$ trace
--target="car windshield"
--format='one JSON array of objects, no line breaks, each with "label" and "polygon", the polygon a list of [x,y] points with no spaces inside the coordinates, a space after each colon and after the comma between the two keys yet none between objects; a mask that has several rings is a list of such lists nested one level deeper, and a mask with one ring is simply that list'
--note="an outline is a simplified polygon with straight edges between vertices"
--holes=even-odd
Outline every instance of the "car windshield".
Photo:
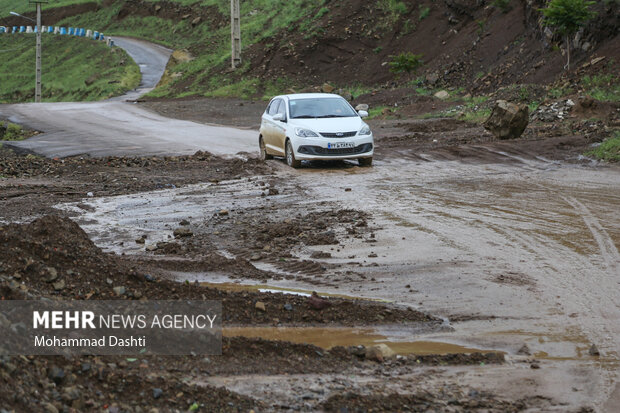
[{"label": "car windshield", "polygon": [[359,116],[343,98],[308,98],[306,99],[293,99],[289,100],[290,117],[295,119],[308,118],[328,118],[351,117]]}]

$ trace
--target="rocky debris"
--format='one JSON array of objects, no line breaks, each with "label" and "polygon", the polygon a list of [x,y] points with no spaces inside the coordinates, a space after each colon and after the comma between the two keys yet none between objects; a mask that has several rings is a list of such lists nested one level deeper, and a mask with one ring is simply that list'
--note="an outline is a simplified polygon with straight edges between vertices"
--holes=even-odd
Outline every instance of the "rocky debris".
[{"label": "rocky debris", "polygon": [[307,303],[312,309],[319,310],[319,311],[331,306],[332,304],[330,301],[321,297],[314,291],[313,291],[311,296],[308,298]]},{"label": "rocky debris", "polygon": [[[46,267],[47,274],[48,274],[46,278],[45,279],[46,282],[54,282],[58,278],[58,274],[57,270],[53,267]],[[17,278],[19,277],[14,277]]]},{"label": "rocky debris", "polygon": [[598,348],[595,344],[591,344],[593,345],[589,348],[589,351],[588,351],[591,356],[600,356],[600,352]]},{"label": "rocky debris", "polygon": [[53,283],[53,286],[54,290],[59,291],[64,289],[66,285],[64,280],[60,279],[62,280],[56,281],[58,282]]},{"label": "rocky debris", "polygon": [[290,303],[286,303],[283,305],[283,309],[287,311],[293,311],[293,307]]},{"label": "rocky debris", "polygon": [[154,400],[155,399],[159,399],[163,394],[163,390],[160,388],[153,388],[152,392]]},{"label": "rocky debris", "polygon": [[518,355],[531,355],[531,351],[528,345],[527,344],[523,344],[519,350],[517,352]]},{"label": "rocky debris", "polygon": [[376,361],[382,364],[386,360],[395,356],[396,354],[390,347],[382,343],[377,345],[372,346],[365,349],[365,358],[369,360]]},{"label": "rocky debris", "polygon": [[439,80],[439,74],[436,72],[432,72],[434,73],[427,74],[425,77],[426,82],[431,86],[434,86]]},{"label": "rocky debris", "polygon": [[179,225],[183,226],[187,226],[191,224],[190,223],[188,220],[184,219],[183,220],[179,222]]},{"label": "rocky debris", "polygon": [[190,237],[194,234],[192,232],[189,228],[185,227],[178,227],[173,231],[173,235],[175,238]]},{"label": "rocky debris", "polygon": [[355,109],[357,111],[368,111],[369,107],[369,105],[367,104],[361,103],[357,105],[356,104]]},{"label": "rocky debris", "polygon": [[255,305],[255,309],[260,310],[258,311],[266,312],[265,302],[257,301]]},{"label": "rocky debris", "polygon": [[334,87],[328,83],[324,83],[321,87],[321,91],[324,93],[332,93],[335,89],[335,87]]},{"label": "rocky debris", "polygon": [[319,251],[314,251],[310,256],[310,258],[315,259],[321,259],[332,258],[332,257],[331,253],[327,252]]},{"label": "rocky debris", "polygon": [[484,123],[484,127],[492,133],[496,138],[503,139],[515,139],[521,136],[528,124],[529,120],[528,114],[529,110],[527,105],[511,103],[504,100],[497,100],[490,116]]},{"label": "rocky debris", "polygon": [[64,381],[65,377],[65,371],[61,368],[56,366],[52,366],[48,371],[47,377],[51,380],[56,384],[60,384]]},{"label": "rocky debris", "polygon": [[199,24],[202,20],[200,16],[195,18],[191,21],[191,25],[194,27]]},{"label": "rocky debris", "polygon": [[450,94],[446,91],[445,90],[441,90],[441,91],[436,92],[433,96],[439,99],[444,100],[448,98],[449,98]]},{"label": "rocky debris", "polygon": [[114,293],[118,296],[122,296],[126,294],[126,288],[123,286],[117,286],[113,288]]},{"label": "rocky debris", "polygon": [[553,122],[558,120],[562,120],[569,116],[570,112],[575,105],[575,103],[570,99],[556,101],[550,104],[544,104],[540,105],[537,109],[532,115],[532,120],[539,120],[543,122]]}]

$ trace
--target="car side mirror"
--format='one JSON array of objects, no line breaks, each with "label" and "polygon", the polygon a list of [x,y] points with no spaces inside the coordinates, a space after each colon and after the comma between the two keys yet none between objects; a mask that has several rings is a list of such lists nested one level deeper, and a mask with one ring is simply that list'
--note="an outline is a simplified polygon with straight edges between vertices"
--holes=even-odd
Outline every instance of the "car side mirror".
[{"label": "car side mirror", "polygon": [[285,120],[285,115],[281,114],[282,113],[278,113],[274,115],[272,119],[275,121],[280,121],[284,122]]},{"label": "car side mirror", "polygon": [[362,118],[368,117],[369,115],[367,111],[361,110],[359,111],[358,112],[359,116]]}]

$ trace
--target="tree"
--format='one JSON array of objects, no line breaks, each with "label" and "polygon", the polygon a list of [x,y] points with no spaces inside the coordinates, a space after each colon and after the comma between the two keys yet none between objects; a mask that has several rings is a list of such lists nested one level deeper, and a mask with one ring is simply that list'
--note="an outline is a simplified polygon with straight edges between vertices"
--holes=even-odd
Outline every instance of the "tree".
[{"label": "tree", "polygon": [[567,53],[567,61],[566,68],[570,70],[570,38],[583,26],[597,14],[588,8],[597,2],[593,1],[583,0],[551,0],[546,8],[542,10],[545,19],[548,24],[557,28],[560,34],[565,37]]}]

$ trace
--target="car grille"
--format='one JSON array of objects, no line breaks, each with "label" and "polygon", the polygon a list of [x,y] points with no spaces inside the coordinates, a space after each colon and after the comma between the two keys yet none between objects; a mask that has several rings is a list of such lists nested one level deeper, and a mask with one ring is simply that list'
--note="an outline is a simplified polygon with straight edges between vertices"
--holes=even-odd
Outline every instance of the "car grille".
[{"label": "car grille", "polygon": [[333,133],[325,132],[320,132],[321,136],[331,138],[339,138],[352,137],[356,135],[357,134],[356,130],[351,132],[337,132]]},{"label": "car grille", "polygon": [[353,155],[365,153],[371,151],[373,147],[372,143],[366,143],[357,146],[353,148],[346,148],[330,149],[317,146],[305,145],[300,146],[298,150],[300,153],[312,155],[333,156],[349,155]]}]

